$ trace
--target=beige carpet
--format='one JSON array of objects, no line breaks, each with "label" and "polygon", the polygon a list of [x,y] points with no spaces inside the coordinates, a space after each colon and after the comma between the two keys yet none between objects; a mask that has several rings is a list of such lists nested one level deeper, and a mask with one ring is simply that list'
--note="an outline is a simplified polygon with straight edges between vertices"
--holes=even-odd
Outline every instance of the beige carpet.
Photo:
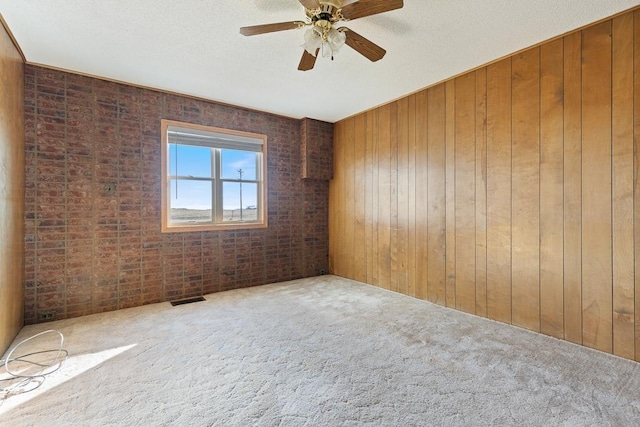
[{"label": "beige carpet", "polygon": [[0,407],[0,426],[150,426],[163,425],[192,426],[468,426],[472,425],[555,426],[628,426],[640,424],[640,364],[505,325],[467,315],[356,282],[330,276],[314,278],[206,296],[208,301],[174,307],[165,303],[23,328],[17,341],[52,327],[64,333],[69,357],[61,369],[48,377],[39,390],[7,398]]}]

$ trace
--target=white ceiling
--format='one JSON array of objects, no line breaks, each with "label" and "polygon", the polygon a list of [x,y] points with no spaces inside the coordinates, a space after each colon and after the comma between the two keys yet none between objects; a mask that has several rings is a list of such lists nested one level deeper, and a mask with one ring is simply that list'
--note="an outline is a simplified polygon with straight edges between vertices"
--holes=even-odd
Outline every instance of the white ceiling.
[{"label": "white ceiling", "polygon": [[345,45],[333,62],[327,58],[319,58],[314,69],[305,73],[297,70],[302,51],[303,29],[246,37],[239,34],[239,27],[260,24],[304,19],[304,10],[296,0],[0,0],[0,11],[29,62],[198,97],[297,118],[307,117],[334,122],[400,97],[506,55],[640,4],[640,0],[406,0],[403,9],[359,19],[344,24],[388,50],[380,62],[372,63]]}]

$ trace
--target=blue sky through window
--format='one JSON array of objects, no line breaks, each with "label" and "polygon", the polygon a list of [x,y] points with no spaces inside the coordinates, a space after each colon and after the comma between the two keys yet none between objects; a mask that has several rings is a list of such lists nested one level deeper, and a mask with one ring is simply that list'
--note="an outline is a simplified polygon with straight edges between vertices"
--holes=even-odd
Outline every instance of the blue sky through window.
[{"label": "blue sky through window", "polygon": [[[171,176],[198,177],[211,177],[212,165],[212,149],[204,147],[170,144],[169,150],[170,172]],[[172,179],[170,192],[171,196],[170,204],[172,208],[199,209],[211,209],[211,203],[212,197],[210,184],[202,181],[176,180]],[[259,153],[224,149],[221,156],[222,168],[222,177],[226,179],[239,179],[239,168],[243,171],[242,180],[256,180],[256,158]],[[223,210],[240,209],[240,185],[228,183],[224,185],[223,198]],[[242,205],[244,209],[257,206],[257,184],[246,183],[242,185]]]},{"label": "blue sky through window", "polygon": [[170,144],[170,174],[173,176],[211,177],[212,163],[211,149],[207,147],[202,147],[174,144]]}]

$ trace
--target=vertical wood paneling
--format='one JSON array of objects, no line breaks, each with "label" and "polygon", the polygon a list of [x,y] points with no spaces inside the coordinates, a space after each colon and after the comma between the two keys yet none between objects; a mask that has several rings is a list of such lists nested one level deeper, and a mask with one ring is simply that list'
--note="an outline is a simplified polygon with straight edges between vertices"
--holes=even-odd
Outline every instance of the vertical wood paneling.
[{"label": "vertical wood paneling", "polygon": [[475,209],[475,126],[476,86],[475,73],[471,73],[455,79],[455,293],[456,309],[470,313],[475,313],[476,294],[475,283],[476,262],[475,243],[476,238]]},{"label": "vertical wood paneling", "polygon": [[632,359],[635,357],[634,278],[634,224],[633,211],[634,207],[633,130],[633,15],[627,14],[613,20],[613,101],[612,105],[613,115],[613,270],[613,353],[619,356]]},{"label": "vertical wood paneling", "polygon": [[343,157],[340,152],[342,145],[346,142],[344,137],[341,133],[343,128],[343,122],[339,122],[334,125],[333,181],[329,189],[330,208],[329,213],[329,269],[332,274],[340,275],[343,273],[339,261],[344,243],[340,243],[339,234],[339,220],[344,217],[344,212],[342,206],[343,199],[340,195],[339,189],[341,184],[341,178],[343,171],[342,161]]},{"label": "vertical wood paneling", "polygon": [[539,166],[540,94],[539,79],[540,66],[539,57],[540,48],[535,48],[514,56],[512,63],[512,103],[513,118],[512,127],[512,301],[512,323],[532,330],[540,331],[539,258]]},{"label": "vertical wood paneling", "polygon": [[379,155],[378,159],[379,175],[379,199],[378,210],[379,214],[378,229],[378,242],[379,286],[385,289],[390,289],[391,285],[391,207],[392,203],[391,184],[391,105],[387,104],[379,109],[378,122],[378,137]]},{"label": "vertical wood paneling", "polygon": [[640,362],[640,41],[640,10],[634,12],[634,51],[634,158],[634,224],[635,272],[635,359]]},{"label": "vertical wood paneling", "polygon": [[390,104],[390,129],[389,138],[390,160],[390,176],[389,180],[390,196],[390,272],[390,290],[395,291],[399,291],[399,276],[401,273],[399,266],[399,236],[398,213],[399,194],[398,171],[398,135],[397,131],[398,125],[398,103],[394,102]]},{"label": "vertical wood paneling", "polygon": [[[446,305],[446,209],[446,172],[445,167],[446,157],[445,134],[445,85],[441,84],[428,90],[428,119],[425,123],[428,124],[428,164],[425,169],[428,175],[428,209],[426,210],[428,218],[428,300],[441,305]],[[427,100],[425,96],[425,105]]]},{"label": "vertical wood paneling", "polygon": [[583,168],[582,182],[583,188],[589,190],[582,193],[583,272],[582,276],[583,344],[600,350],[612,352],[612,249],[611,238],[612,231],[611,208],[612,204],[611,177],[611,57],[611,21],[583,30],[582,100],[583,140],[582,154]]},{"label": "vertical wood paneling", "polygon": [[428,110],[427,129],[425,136],[429,143],[427,168],[428,178],[428,193],[426,194],[428,202],[427,212],[428,226],[429,231],[427,243],[428,255],[428,300],[441,305],[446,305],[446,244],[447,240],[446,233],[446,169],[445,165],[446,159],[445,128],[445,90],[444,85],[439,85],[428,90],[428,100],[425,96],[426,109]]},{"label": "vertical wood paneling", "polygon": [[364,114],[360,114],[354,118],[354,138],[353,143],[354,157],[353,161],[354,165],[354,190],[353,194],[354,206],[354,230],[353,249],[354,262],[353,279],[360,281],[366,281],[366,269],[365,218],[366,193],[365,189],[366,163],[366,118]]},{"label": "vertical wood paneling", "polygon": [[377,117],[377,110],[373,110],[366,113],[366,175],[367,179],[365,183],[366,189],[366,206],[365,217],[366,227],[365,231],[367,262],[367,283],[375,285],[379,285],[378,260],[378,194],[379,186],[378,177],[379,173],[378,160],[377,128],[378,124]]},{"label": "vertical wood paneling", "polygon": [[409,260],[407,268],[408,270],[408,287],[407,294],[411,296],[417,296],[424,299],[427,295],[418,295],[417,284],[417,238],[416,215],[416,171],[416,96],[415,94],[408,97],[408,120],[407,124],[408,152],[409,165],[408,180],[408,242]]},{"label": "vertical wood paneling", "polygon": [[[346,160],[347,156],[347,147],[348,143],[347,129],[350,122],[344,122],[339,130],[343,141],[339,148],[337,155],[338,159],[337,162],[341,169],[339,180],[341,184],[338,188],[337,194],[340,199],[339,217],[337,221],[337,225],[338,235],[344,236],[346,232],[349,222],[352,218],[347,217],[347,207],[350,202],[346,194],[346,183],[348,179],[349,167]],[[340,266],[340,275],[348,278],[349,274],[347,263],[346,255],[351,248],[347,246],[340,246],[338,265]]]},{"label": "vertical wood paneling", "polygon": [[476,314],[483,317],[487,315],[486,295],[487,287],[486,264],[487,260],[486,243],[486,227],[487,179],[486,124],[486,94],[487,90],[486,67],[476,71],[476,133],[475,193],[476,249],[476,268],[475,281],[476,291],[475,308]]},{"label": "vertical wood paneling", "polygon": [[446,175],[446,246],[445,250],[446,276],[446,306],[451,307],[456,307],[456,293],[455,258],[456,250],[455,243],[456,239],[455,232],[455,80],[450,80],[445,83],[445,125],[446,163],[445,167]]},{"label": "vertical wood paneling", "polygon": [[541,332],[559,338],[564,338],[563,261],[563,109],[563,40],[559,39],[541,46],[541,53],[540,158],[540,302]]},{"label": "vertical wood paneling", "polygon": [[[416,172],[416,212],[421,213],[428,212],[428,208],[429,186],[431,185],[430,170],[428,163],[427,124],[428,120],[427,115],[427,91],[422,91],[416,94],[416,150],[415,154]],[[416,254],[416,268],[417,286],[416,295],[418,298],[431,300],[429,279],[428,275],[430,271],[428,267],[429,259],[429,246],[425,244],[431,237],[431,230],[429,230],[429,213],[416,215],[416,236],[417,243]]]},{"label": "vertical wood paneling", "polygon": [[563,158],[564,170],[564,276],[564,323],[565,339],[578,344],[582,344],[582,91],[581,50],[582,40],[581,33],[574,33],[564,38],[564,154]]},{"label": "vertical wood paneling", "polygon": [[408,128],[408,105],[409,98],[407,97],[397,101],[397,139],[398,143],[397,156],[397,175],[398,187],[397,198],[398,202],[397,213],[397,248],[398,291],[406,295],[415,296],[409,293],[408,285],[409,279],[409,266],[411,259],[409,252],[409,194],[410,190],[409,181],[409,151]]},{"label": "vertical wood paneling", "polygon": [[25,86],[24,65],[19,53],[4,28],[0,25],[0,99],[0,279],[0,355],[7,348],[23,326],[25,293],[24,282],[24,272],[25,254],[24,250],[25,178],[25,147],[24,90]]},{"label": "vertical wood paneling", "polygon": [[511,59],[506,59],[487,67],[487,314],[489,318],[509,323],[511,323],[511,157]]},{"label": "vertical wood paneling", "polygon": [[629,359],[640,357],[640,246],[640,73],[640,11],[625,14],[518,54],[339,123],[335,124],[335,176],[331,186],[331,259],[339,275],[351,274],[375,285],[610,352]]},{"label": "vertical wood paneling", "polygon": [[356,261],[354,242],[355,232],[355,190],[354,186],[355,180],[355,144],[353,143],[355,134],[355,118],[350,118],[344,122],[344,135],[345,141],[342,145],[341,151],[344,163],[344,170],[342,190],[345,216],[341,219],[343,236],[351,243],[350,247],[345,247],[342,254],[343,272],[343,277],[354,278],[354,268]]}]

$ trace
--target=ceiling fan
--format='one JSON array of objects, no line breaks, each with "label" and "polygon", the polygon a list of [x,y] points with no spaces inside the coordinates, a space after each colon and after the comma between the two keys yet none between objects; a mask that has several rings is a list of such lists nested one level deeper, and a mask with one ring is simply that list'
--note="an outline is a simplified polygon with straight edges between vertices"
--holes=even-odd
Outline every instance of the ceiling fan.
[{"label": "ceiling fan", "polygon": [[321,49],[324,56],[332,56],[345,44],[352,48],[373,62],[382,59],[386,53],[384,49],[350,29],[346,27],[335,27],[339,22],[352,20],[393,10],[403,8],[403,0],[360,0],[356,2],[344,5],[344,0],[299,0],[306,12],[307,21],[293,21],[244,27],[240,28],[240,33],[246,36],[250,36],[267,33],[309,27],[305,34],[304,50],[298,69],[302,71],[311,70],[314,66]]}]

